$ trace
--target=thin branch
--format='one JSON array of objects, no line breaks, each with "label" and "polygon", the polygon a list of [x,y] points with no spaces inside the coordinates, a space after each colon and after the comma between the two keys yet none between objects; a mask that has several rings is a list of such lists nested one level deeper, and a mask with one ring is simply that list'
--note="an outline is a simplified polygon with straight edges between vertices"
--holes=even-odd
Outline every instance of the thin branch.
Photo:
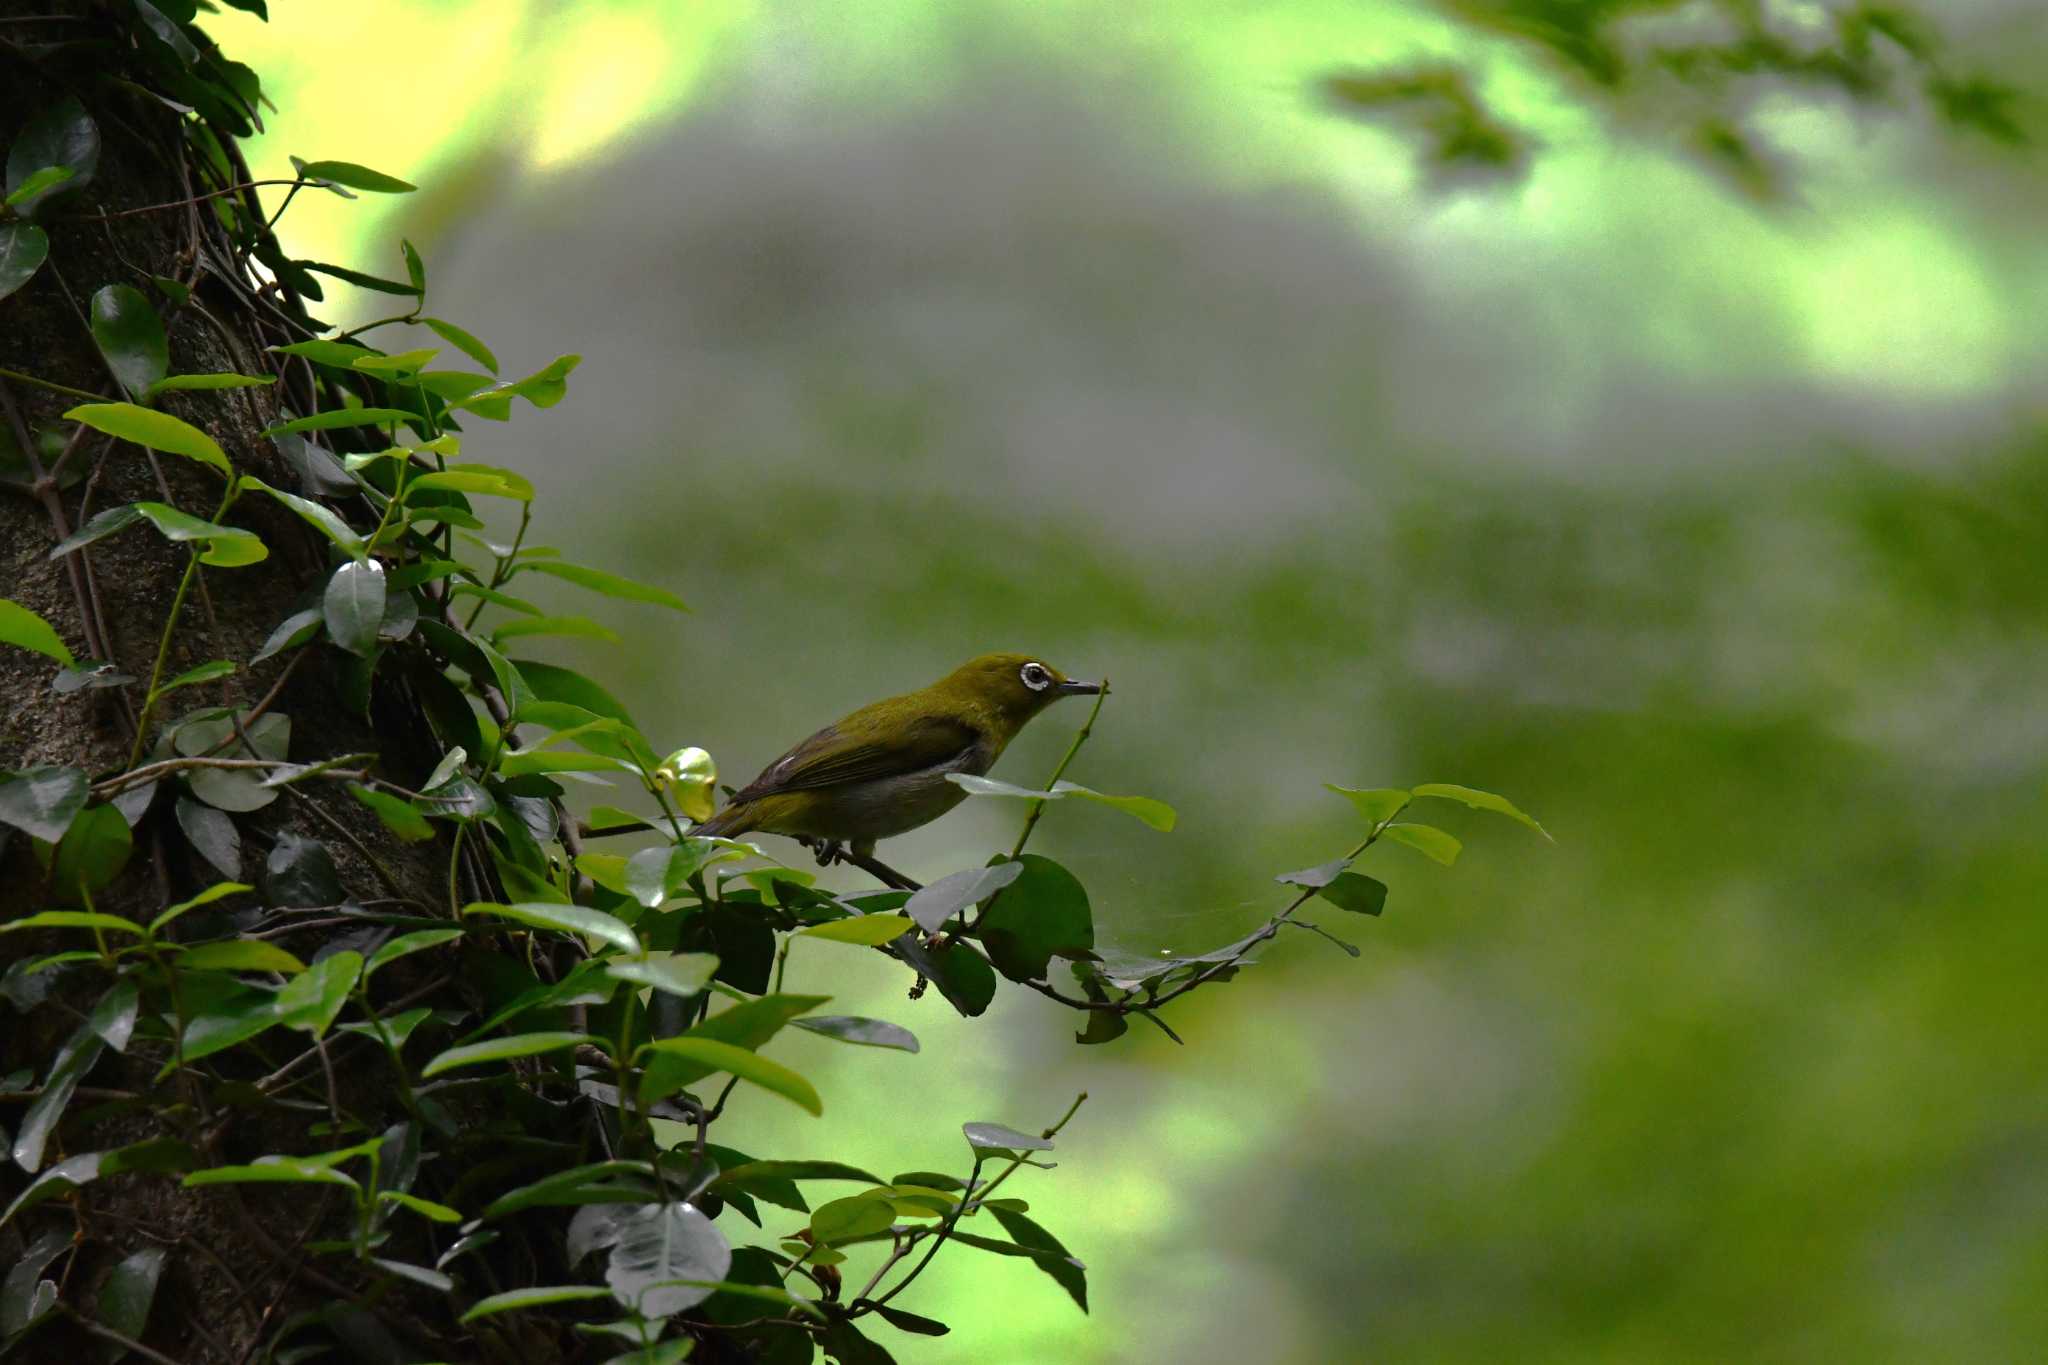
[{"label": "thin branch", "polygon": [[165,211],[184,209],[205,201],[265,186],[284,185],[298,186],[308,182],[298,179],[280,179],[257,180],[240,183],[221,189],[202,193],[183,199],[111,212],[101,211],[94,215],[79,215],[80,218],[92,217],[102,221]]}]

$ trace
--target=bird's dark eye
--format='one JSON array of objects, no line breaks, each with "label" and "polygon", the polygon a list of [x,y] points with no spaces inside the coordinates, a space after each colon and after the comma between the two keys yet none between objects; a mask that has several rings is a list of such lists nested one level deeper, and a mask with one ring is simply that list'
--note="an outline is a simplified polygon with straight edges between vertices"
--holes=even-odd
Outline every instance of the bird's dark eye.
[{"label": "bird's dark eye", "polygon": [[1025,685],[1033,690],[1042,690],[1051,684],[1051,673],[1043,666],[1035,662],[1026,664],[1020,672],[1020,676]]}]

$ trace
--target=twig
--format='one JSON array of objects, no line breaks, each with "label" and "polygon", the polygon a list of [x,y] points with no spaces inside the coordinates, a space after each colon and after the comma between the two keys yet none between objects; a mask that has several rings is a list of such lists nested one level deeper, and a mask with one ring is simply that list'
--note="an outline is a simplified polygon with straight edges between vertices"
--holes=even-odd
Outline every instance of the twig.
[{"label": "twig", "polygon": [[120,1346],[126,1351],[133,1352],[162,1365],[180,1365],[177,1361],[113,1329],[104,1326],[84,1316],[60,1301],[57,1306],[74,1324],[90,1335]]},{"label": "twig", "polygon": [[183,209],[208,200],[238,193],[263,186],[286,185],[298,186],[308,182],[298,179],[267,179],[244,182],[221,189],[202,193],[183,199],[111,212],[101,211],[92,216],[102,221],[157,212]]}]

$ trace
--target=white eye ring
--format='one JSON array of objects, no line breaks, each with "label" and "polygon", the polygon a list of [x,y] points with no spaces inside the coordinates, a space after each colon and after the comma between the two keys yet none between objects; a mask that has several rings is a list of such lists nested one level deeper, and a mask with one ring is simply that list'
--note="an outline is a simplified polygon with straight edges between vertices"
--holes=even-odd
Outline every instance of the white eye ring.
[{"label": "white eye ring", "polygon": [[1038,663],[1034,662],[1025,665],[1020,672],[1021,681],[1029,688],[1035,691],[1042,691],[1052,683],[1052,677],[1048,670]]}]

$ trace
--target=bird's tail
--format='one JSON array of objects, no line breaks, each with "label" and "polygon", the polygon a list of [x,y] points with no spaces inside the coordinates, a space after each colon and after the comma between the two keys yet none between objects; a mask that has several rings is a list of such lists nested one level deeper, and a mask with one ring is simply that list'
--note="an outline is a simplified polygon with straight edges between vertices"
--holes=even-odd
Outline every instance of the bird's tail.
[{"label": "bird's tail", "polygon": [[735,837],[752,831],[756,827],[753,821],[753,813],[747,804],[730,803],[688,831],[693,836],[712,836]]}]

